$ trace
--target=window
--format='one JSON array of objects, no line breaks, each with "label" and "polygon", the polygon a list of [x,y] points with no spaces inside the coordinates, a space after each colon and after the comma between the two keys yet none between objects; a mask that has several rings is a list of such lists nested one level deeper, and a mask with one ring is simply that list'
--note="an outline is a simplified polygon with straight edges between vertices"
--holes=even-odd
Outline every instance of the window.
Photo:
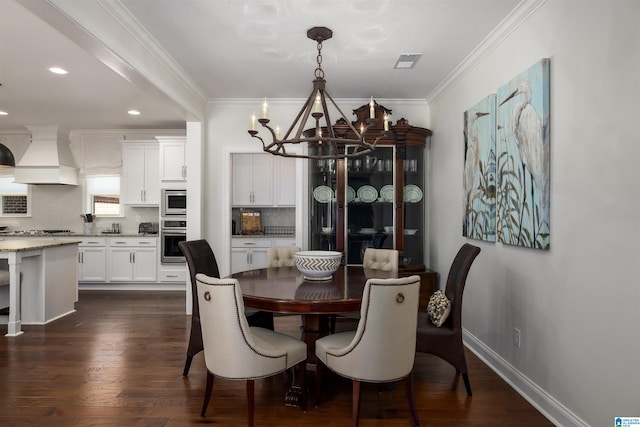
[{"label": "window", "polygon": [[0,216],[10,217],[31,216],[31,207],[30,186],[26,184],[15,183],[13,182],[14,178],[11,176],[7,176],[3,177],[0,177]]},{"label": "window", "polygon": [[96,216],[107,217],[116,217],[122,214],[120,202],[120,176],[87,176],[85,189],[86,193],[86,210]]}]

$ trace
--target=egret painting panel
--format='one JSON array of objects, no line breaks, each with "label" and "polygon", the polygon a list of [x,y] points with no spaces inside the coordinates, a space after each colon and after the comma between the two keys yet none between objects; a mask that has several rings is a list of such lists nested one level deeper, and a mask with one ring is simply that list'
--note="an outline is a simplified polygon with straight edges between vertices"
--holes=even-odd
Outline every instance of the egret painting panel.
[{"label": "egret painting panel", "polygon": [[480,101],[464,113],[464,135],[465,149],[463,187],[463,205],[464,213],[462,225],[463,236],[475,239],[496,242],[496,99],[496,95],[492,94]]},{"label": "egret painting panel", "polygon": [[503,243],[545,250],[550,248],[549,201],[550,180],[549,161],[549,79],[550,59],[544,58],[497,90],[497,153],[498,203],[497,207],[498,221],[497,229],[499,241]]}]

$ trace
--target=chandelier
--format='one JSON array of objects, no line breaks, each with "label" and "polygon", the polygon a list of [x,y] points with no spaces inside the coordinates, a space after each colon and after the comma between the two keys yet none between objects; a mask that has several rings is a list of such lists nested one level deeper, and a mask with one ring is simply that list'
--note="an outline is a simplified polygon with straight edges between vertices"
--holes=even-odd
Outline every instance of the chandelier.
[{"label": "chandelier", "polygon": [[[389,137],[388,118],[385,112],[384,119],[384,132],[376,132],[377,136],[367,138],[367,131],[379,122],[375,112],[375,104],[372,97],[369,106],[369,118],[361,122],[359,129],[348,119],[325,88],[326,84],[322,67],[322,43],[332,37],[332,30],[325,27],[313,27],[307,31],[307,37],[317,42],[317,66],[315,70],[312,91],[291,125],[281,139],[279,127],[274,128],[269,125],[270,121],[267,117],[267,107],[266,98],[262,108],[262,117],[257,120],[270,133],[269,142],[259,136],[256,128],[256,116],[252,115],[250,135],[260,140],[264,151],[278,156],[299,158],[318,159],[334,159],[358,157],[374,151],[379,140]],[[336,126],[332,126],[328,106],[328,101],[340,115]],[[304,154],[288,150],[292,145],[307,144],[310,149]],[[310,117],[313,117],[312,127],[305,130]]]}]

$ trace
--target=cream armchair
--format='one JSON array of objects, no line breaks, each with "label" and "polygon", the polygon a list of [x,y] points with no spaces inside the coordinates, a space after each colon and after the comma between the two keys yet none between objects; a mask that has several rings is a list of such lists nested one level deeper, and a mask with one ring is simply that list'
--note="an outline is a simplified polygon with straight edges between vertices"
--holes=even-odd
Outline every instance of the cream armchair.
[{"label": "cream armchair", "polygon": [[[399,251],[390,249],[381,249],[367,248],[363,256],[363,268],[367,276],[379,273],[381,271],[389,272],[389,277],[393,277],[397,276],[399,263]],[[342,313],[338,316],[346,320],[353,319],[359,319],[360,315],[357,313]],[[331,333],[334,333],[336,329],[337,319],[338,315],[332,315],[330,319],[330,329]],[[350,321],[346,326],[348,328],[352,328],[353,326]]]},{"label": "cream armchair", "polygon": [[[364,289],[359,323],[356,331],[337,333],[316,340],[316,355],[322,363],[318,363],[317,369],[321,370],[323,364],[339,375],[353,379],[352,426],[358,426],[360,391],[361,382],[382,383],[394,382],[406,378],[406,389],[410,410],[415,426],[419,425],[413,394],[413,379],[412,375],[416,348],[416,334],[420,281],[419,275],[404,278],[392,279],[368,279]],[[320,394],[321,389],[319,379],[317,384],[316,397]],[[322,378],[321,374],[316,378]]]},{"label": "cream armchair", "polygon": [[399,258],[399,254],[398,250],[386,249],[382,249],[366,248],[363,258],[363,268],[368,269],[379,270],[398,273]]},{"label": "cream armchair", "polygon": [[295,262],[293,256],[294,253],[302,251],[300,247],[288,246],[283,246],[279,247],[272,247],[268,248],[267,253],[267,267],[295,267]]},{"label": "cream armchair", "polygon": [[253,427],[254,409],[254,380],[275,375],[297,365],[299,370],[299,380],[302,392],[301,407],[306,411],[305,364],[307,353],[306,344],[298,339],[260,327],[250,327],[244,314],[244,305],[238,281],[234,279],[218,279],[197,273],[196,278],[207,376],[205,394],[201,415],[204,416],[211,396],[215,376],[233,380],[246,380],[249,418],[249,425]]}]

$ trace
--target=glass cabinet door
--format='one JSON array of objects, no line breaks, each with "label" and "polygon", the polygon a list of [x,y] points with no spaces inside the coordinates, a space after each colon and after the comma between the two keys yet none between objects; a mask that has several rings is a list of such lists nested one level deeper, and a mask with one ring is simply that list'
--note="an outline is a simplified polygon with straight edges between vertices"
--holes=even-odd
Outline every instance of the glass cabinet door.
[{"label": "glass cabinet door", "polygon": [[362,264],[364,251],[369,247],[390,249],[394,247],[394,231],[395,227],[394,206],[395,187],[394,178],[394,147],[377,147],[374,152],[368,155],[347,159],[345,163],[345,185],[345,259],[347,264]]},{"label": "glass cabinet door", "polygon": [[309,160],[310,176],[310,219],[309,223],[310,229],[310,249],[317,250],[336,250],[336,215],[337,211],[336,196],[336,160],[319,159],[319,160]]},{"label": "glass cabinet door", "polygon": [[404,266],[417,266],[424,265],[424,247],[423,243],[425,228],[424,208],[425,204],[424,173],[424,160],[423,155],[424,151],[421,147],[407,146],[405,153],[405,158],[403,163],[404,177],[404,250],[401,261]]}]

